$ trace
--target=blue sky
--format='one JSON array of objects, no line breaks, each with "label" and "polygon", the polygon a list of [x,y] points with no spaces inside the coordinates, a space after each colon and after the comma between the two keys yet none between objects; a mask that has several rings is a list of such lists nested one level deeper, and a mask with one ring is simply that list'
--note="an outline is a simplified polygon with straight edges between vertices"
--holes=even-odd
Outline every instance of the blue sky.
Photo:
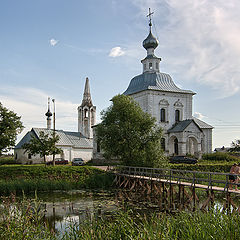
[{"label": "blue sky", "polygon": [[46,127],[46,120],[44,115],[47,109],[47,97],[56,98],[57,128],[67,130],[77,131],[77,106],[81,104],[84,86],[85,78],[89,77],[93,103],[97,106],[98,122],[100,118],[100,111],[109,106],[109,101],[113,96],[126,90],[131,78],[142,73],[142,67],[140,62],[146,55],[146,51],[142,46],[142,42],[148,34],[148,22],[146,17],[149,6],[154,11],[153,22],[153,34],[159,38],[159,46],[156,50],[156,55],[162,58],[160,68],[162,72],[169,73],[177,85],[185,89],[190,89],[198,94],[194,96],[193,113],[201,119],[214,126],[213,137],[213,147],[229,146],[232,141],[240,138],[240,113],[239,109],[240,95],[240,43],[240,7],[239,0],[198,0],[194,1],[190,0],[90,0],[86,1],[76,0],[43,0],[39,1],[23,0],[1,0],[0,5],[0,101],[7,107],[18,113],[22,118],[25,129],[20,137],[33,127]]}]

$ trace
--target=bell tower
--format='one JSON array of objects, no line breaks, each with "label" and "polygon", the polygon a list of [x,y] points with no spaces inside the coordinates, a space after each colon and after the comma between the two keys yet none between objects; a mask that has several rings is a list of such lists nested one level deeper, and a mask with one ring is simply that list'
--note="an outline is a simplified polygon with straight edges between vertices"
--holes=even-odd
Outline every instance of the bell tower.
[{"label": "bell tower", "polygon": [[93,106],[91,98],[90,89],[89,80],[90,79],[86,78],[85,86],[82,103],[78,108],[78,132],[82,133],[85,137],[89,138],[93,138],[93,135],[92,126],[96,124],[96,106]]}]

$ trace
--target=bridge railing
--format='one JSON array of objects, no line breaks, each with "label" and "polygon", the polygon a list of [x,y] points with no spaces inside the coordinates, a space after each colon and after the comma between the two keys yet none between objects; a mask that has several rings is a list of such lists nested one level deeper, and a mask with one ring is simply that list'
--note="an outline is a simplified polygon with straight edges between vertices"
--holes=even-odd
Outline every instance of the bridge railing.
[{"label": "bridge railing", "polygon": [[239,176],[236,174],[225,173],[213,172],[204,172],[184,170],[173,169],[155,168],[138,167],[124,166],[117,166],[112,170],[117,174],[123,174],[143,178],[149,178],[149,180],[153,179],[158,180],[165,180],[170,183],[172,182],[176,183],[176,182],[180,184],[181,182],[190,183],[194,186],[198,187],[198,184],[207,185],[210,190],[214,187],[222,187],[225,191],[229,191],[229,185],[232,184],[234,188],[236,184],[229,181],[229,175],[234,175],[237,177]]}]

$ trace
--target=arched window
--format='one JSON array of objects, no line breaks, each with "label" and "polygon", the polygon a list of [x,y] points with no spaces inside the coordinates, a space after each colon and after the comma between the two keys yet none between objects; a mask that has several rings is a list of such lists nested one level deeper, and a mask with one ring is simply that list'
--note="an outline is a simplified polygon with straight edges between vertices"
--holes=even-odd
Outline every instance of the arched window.
[{"label": "arched window", "polygon": [[174,154],[177,155],[178,155],[178,141],[177,137],[174,141]]},{"label": "arched window", "polygon": [[144,64],[144,70],[146,70],[146,64]]},{"label": "arched window", "polygon": [[28,159],[31,159],[32,157],[30,153],[28,155]]},{"label": "arched window", "polygon": [[152,69],[153,68],[152,63],[149,63],[149,69]]},{"label": "arched window", "polygon": [[160,113],[160,118],[161,122],[166,122],[166,110],[163,108],[161,108]]},{"label": "arched window", "polygon": [[157,71],[159,68],[159,63],[157,61],[156,66]]},{"label": "arched window", "polygon": [[161,147],[164,152],[165,150],[165,138],[161,138]]},{"label": "arched window", "polygon": [[101,149],[100,144],[100,140],[98,138],[97,143],[97,152],[100,153]]},{"label": "arched window", "polygon": [[178,122],[180,121],[180,110],[176,109],[178,110],[175,110],[175,121]]},{"label": "arched window", "polygon": [[88,110],[86,109],[85,108],[84,113],[85,118],[89,117],[88,116]]}]

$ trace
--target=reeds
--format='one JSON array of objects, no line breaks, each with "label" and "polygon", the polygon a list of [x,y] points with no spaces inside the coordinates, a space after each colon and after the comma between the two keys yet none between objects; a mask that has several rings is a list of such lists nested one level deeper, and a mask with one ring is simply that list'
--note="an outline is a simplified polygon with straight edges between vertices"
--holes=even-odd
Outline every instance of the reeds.
[{"label": "reeds", "polygon": [[188,212],[183,212],[173,215],[162,213],[154,214],[150,216],[137,214],[130,210],[125,211],[121,210],[111,216],[97,215],[91,216],[84,222],[71,222],[66,232],[62,234],[55,233],[48,229],[44,220],[44,215],[41,203],[37,199],[29,200],[24,199],[20,202],[16,202],[14,196],[11,198],[5,198],[0,209],[0,240],[34,239],[69,240],[77,239],[86,240],[99,240],[103,239],[110,240],[116,240],[120,239],[129,240],[168,240],[172,239],[183,240],[207,240],[213,239],[218,240],[222,239],[231,240],[240,239],[240,218],[238,213],[234,212],[230,214],[223,213],[218,210],[213,210],[209,212],[202,212],[198,211],[190,213]]}]

